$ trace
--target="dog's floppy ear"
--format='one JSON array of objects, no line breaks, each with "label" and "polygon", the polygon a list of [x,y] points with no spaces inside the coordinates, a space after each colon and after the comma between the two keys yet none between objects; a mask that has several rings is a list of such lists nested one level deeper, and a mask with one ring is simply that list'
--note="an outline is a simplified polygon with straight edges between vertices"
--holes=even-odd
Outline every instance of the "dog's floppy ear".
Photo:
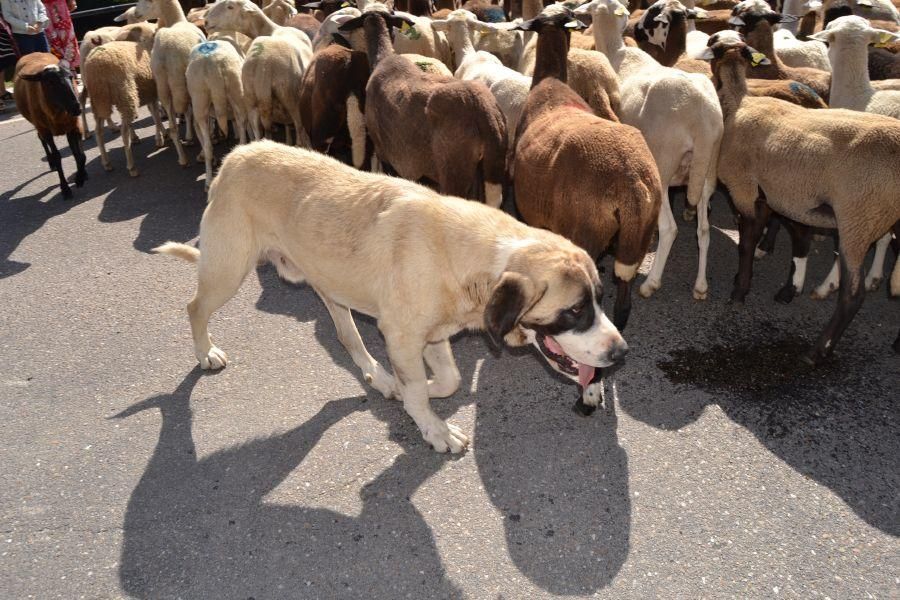
[{"label": "dog's floppy ear", "polygon": [[534,295],[535,287],[531,280],[518,273],[506,272],[502,276],[492,291],[490,299],[486,306],[484,316],[485,327],[495,344],[501,348],[505,336],[512,330],[522,317],[526,309],[532,305],[531,299]]}]

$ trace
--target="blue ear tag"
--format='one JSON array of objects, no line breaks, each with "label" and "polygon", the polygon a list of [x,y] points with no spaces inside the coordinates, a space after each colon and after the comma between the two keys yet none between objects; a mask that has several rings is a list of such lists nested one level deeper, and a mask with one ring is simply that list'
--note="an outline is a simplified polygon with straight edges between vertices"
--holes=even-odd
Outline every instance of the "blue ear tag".
[{"label": "blue ear tag", "polygon": [[205,42],[200,45],[197,49],[199,53],[204,55],[208,55],[212,53],[217,50],[218,44],[214,40],[209,42]]}]

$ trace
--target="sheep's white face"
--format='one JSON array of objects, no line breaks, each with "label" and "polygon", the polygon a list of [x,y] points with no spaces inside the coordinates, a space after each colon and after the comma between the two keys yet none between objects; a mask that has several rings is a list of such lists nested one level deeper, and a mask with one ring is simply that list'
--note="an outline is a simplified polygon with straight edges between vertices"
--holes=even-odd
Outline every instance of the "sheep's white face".
[{"label": "sheep's white face", "polygon": [[831,21],[825,30],[810,36],[810,38],[829,44],[829,57],[833,63],[837,59],[836,55],[840,53],[841,49],[856,46],[873,44],[877,46],[889,44],[896,39],[900,39],[900,34],[894,33],[871,27],[869,21],[861,17],[855,16],[844,16]]},{"label": "sheep's white face", "polygon": [[230,30],[241,31],[244,19],[242,15],[243,12],[261,12],[259,8],[254,4],[246,0],[219,0],[208,10],[205,20],[205,26],[208,31],[223,30]]},{"label": "sheep's white face", "polygon": [[580,6],[573,11],[577,15],[591,15],[593,19],[607,18],[611,18],[615,19],[619,26],[620,31],[624,29],[627,24],[629,13],[627,7],[618,0],[592,0]]},{"label": "sheep's white face", "polygon": [[157,19],[160,17],[159,10],[159,3],[154,0],[138,0],[133,13],[134,17],[139,20],[144,20]]}]

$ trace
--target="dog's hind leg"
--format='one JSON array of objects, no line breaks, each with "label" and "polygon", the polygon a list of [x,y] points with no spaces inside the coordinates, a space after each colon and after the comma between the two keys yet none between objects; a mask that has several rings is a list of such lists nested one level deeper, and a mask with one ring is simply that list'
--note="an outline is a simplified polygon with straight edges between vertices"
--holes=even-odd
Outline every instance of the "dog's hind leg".
[{"label": "dog's hind leg", "polygon": [[227,365],[227,356],[222,350],[214,345],[208,333],[208,322],[211,315],[233,297],[255,261],[245,249],[232,242],[240,236],[222,236],[222,240],[227,240],[228,245],[223,247],[214,240],[209,240],[204,244],[198,270],[198,285],[197,292],[187,308],[189,314],[194,343],[195,353],[202,369],[220,369]]},{"label": "dog's hind leg", "polygon": [[460,453],[468,446],[469,439],[460,429],[441,420],[431,409],[428,395],[429,391],[423,354],[426,345],[424,336],[412,335],[404,330],[403,326],[397,327],[379,322],[379,326],[385,338],[389,355],[405,410],[412,417],[425,439],[436,451]]},{"label": "dog's hind leg", "polygon": [[433,379],[428,381],[428,393],[430,398],[443,398],[448,397],[455,393],[459,386],[461,377],[453,356],[449,340],[444,340],[440,342],[426,344],[423,355],[428,366],[434,375]]},{"label": "dog's hind leg", "polygon": [[368,352],[362,340],[349,309],[334,302],[320,291],[316,290],[329,312],[334,322],[339,340],[351,356],[355,364],[362,370],[365,381],[381,393],[384,397],[389,399],[395,395],[394,379]]}]

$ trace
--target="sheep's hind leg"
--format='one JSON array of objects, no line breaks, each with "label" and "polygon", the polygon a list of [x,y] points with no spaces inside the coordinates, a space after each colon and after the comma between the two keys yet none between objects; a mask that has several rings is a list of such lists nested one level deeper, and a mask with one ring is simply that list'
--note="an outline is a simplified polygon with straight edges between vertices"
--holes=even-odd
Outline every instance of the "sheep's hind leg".
[{"label": "sheep's hind leg", "polygon": [[852,265],[848,259],[846,252],[841,252],[841,281],[838,301],[832,317],[814,346],[800,358],[807,364],[815,366],[832,353],[835,346],[862,304],[865,293],[865,288],[863,284],[863,266],[861,260],[854,260]]},{"label": "sheep's hind leg", "polygon": [[707,267],[710,238],[709,209],[709,202],[715,188],[715,178],[710,178],[705,182],[698,208],[697,227],[698,249],[698,270],[693,291],[694,300],[706,300],[708,292]]},{"label": "sheep's hind leg", "polygon": [[739,242],[738,246],[739,252],[739,268],[735,278],[734,285],[731,295],[732,302],[743,302],[749,290],[752,277],[754,255],[756,247],[762,235],[762,231],[772,212],[764,200],[756,200],[754,209],[755,215],[741,215],[740,219]]},{"label": "sheep's hind leg", "polygon": [[57,172],[60,182],[60,187],[63,197],[68,199],[72,197],[72,192],[65,177],[62,166],[61,156],[56,146],[52,135],[48,134],[40,139],[47,155],[49,165],[51,169]]},{"label": "sheep's hind leg", "polygon": [[778,232],[780,231],[781,222],[778,217],[773,215],[767,223],[763,238],[755,250],[755,258],[760,259],[773,252]]},{"label": "sheep's hind leg", "polygon": [[[805,282],[806,268],[812,237],[812,231],[808,226],[785,219],[784,224],[790,235],[792,244],[792,260],[788,280],[785,284],[775,295],[775,301],[786,305],[791,302],[793,298],[801,293]],[[773,221],[770,218],[770,228]]]},{"label": "sheep's hind leg", "polygon": [[365,381],[381,393],[388,400],[396,394],[394,379],[367,351],[356,326],[349,308],[339,305],[326,296],[321,291],[316,290],[329,312],[334,322],[339,340],[348,352],[356,365],[362,370]]},{"label": "sheep's hind leg", "polygon": [[677,227],[669,200],[667,188],[664,187],[658,222],[659,236],[657,250],[650,270],[645,281],[640,285],[639,292],[642,297],[648,298],[661,287],[661,279],[668,257],[677,234]]},{"label": "sheep's hind leg", "polygon": [[105,145],[104,132],[102,122],[102,118],[97,117],[95,112],[95,132],[101,159],[101,163],[105,171],[109,172],[113,170]]},{"label": "sheep's hind leg", "polygon": [[867,291],[874,291],[878,289],[884,276],[884,263],[886,256],[888,246],[891,240],[891,233],[889,232],[875,243],[875,252],[871,267],[865,279],[865,287]]},{"label": "sheep's hind leg", "polygon": [[131,177],[137,177],[139,173],[135,166],[132,149],[132,138],[131,134],[132,130],[132,121],[123,115],[121,130],[121,136],[126,157],[126,161],[128,172]]},{"label": "sheep's hind leg", "polygon": [[153,101],[148,104],[147,106],[154,122],[155,130],[155,144],[156,148],[161,148],[165,146],[165,135],[160,116],[159,106],[157,102]]},{"label": "sheep's hind leg", "polygon": [[86,157],[83,148],[81,136],[75,131],[67,133],[67,138],[72,154],[76,161],[77,170],[76,174],[75,181],[77,187],[82,187],[84,183],[88,178],[85,167]]}]

